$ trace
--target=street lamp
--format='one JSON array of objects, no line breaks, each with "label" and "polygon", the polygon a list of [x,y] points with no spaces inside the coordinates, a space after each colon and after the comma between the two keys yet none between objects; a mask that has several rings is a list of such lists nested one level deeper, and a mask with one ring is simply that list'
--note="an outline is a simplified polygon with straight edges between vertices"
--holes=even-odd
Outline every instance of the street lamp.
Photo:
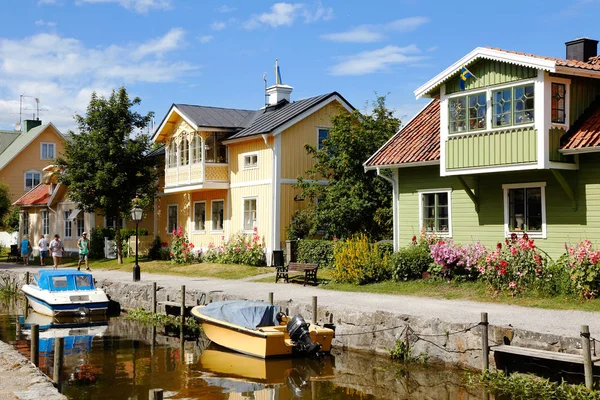
[{"label": "street lamp", "polygon": [[136,235],[135,258],[135,263],[133,267],[133,281],[136,282],[140,280],[140,267],[138,263],[138,240],[139,242],[138,233],[138,225],[141,220],[143,216],[143,209],[139,205],[135,204],[131,211],[131,216],[132,220],[136,222]]}]

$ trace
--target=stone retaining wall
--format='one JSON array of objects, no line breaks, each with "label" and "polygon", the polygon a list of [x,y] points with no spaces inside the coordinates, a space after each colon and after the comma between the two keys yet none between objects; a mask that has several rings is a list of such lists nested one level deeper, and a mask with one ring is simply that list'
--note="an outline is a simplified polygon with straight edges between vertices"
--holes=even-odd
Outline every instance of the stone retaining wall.
[{"label": "stone retaining wall", "polygon": [[[413,333],[409,337],[413,355],[426,354],[430,361],[437,361],[461,367],[481,368],[481,327],[468,324],[449,323],[436,318],[429,318],[425,316],[406,315],[401,313],[379,312],[371,313],[333,307],[319,307],[317,322],[334,324],[336,329],[336,337],[333,344],[337,349],[377,353],[386,353],[395,346],[396,340],[405,340],[404,330],[408,325]],[[562,352],[581,354],[581,345],[580,338],[564,337],[505,327],[489,325],[489,345],[506,344]],[[127,310],[139,307],[149,310],[151,306],[151,296],[152,284],[129,283],[100,280],[97,285],[103,288],[113,301],[117,301],[122,309]],[[206,292],[186,290],[186,303],[204,304],[212,301],[242,299],[234,293]],[[288,315],[301,314],[308,320],[312,320],[312,305],[290,300],[276,302]],[[159,287],[157,293],[157,301],[181,301],[180,287]],[[3,281],[3,276],[10,275],[12,279],[22,284],[24,274],[10,271],[0,271],[0,285]],[[490,362],[494,366],[494,359],[490,356]]]}]

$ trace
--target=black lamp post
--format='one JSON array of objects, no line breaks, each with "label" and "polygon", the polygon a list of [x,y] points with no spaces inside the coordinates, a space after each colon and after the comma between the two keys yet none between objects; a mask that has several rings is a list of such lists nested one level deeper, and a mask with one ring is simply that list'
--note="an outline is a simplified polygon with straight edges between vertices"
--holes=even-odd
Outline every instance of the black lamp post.
[{"label": "black lamp post", "polygon": [[138,263],[138,239],[139,241],[138,232],[138,225],[141,220],[143,216],[143,209],[136,204],[135,204],[131,211],[131,216],[132,220],[136,222],[136,235],[135,258],[135,263],[133,267],[133,281],[136,282],[140,280],[140,267]]}]

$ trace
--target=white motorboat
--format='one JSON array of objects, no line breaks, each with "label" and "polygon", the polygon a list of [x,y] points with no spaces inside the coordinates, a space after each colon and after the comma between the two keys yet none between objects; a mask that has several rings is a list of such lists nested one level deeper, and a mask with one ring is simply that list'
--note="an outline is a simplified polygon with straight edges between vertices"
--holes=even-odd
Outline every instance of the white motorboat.
[{"label": "white motorboat", "polygon": [[50,316],[87,315],[106,314],[109,302],[107,295],[102,289],[96,288],[91,274],[74,270],[41,270],[34,275],[34,279],[30,284],[24,285],[22,289],[34,311],[38,313]]}]

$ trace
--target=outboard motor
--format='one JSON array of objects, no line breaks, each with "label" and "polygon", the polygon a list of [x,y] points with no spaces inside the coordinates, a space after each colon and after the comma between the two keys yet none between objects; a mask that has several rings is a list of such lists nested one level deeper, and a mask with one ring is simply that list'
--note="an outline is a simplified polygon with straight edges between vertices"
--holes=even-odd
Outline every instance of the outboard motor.
[{"label": "outboard motor", "polygon": [[300,352],[310,354],[310,355],[315,354],[321,349],[321,345],[318,343],[313,343],[310,338],[309,327],[301,315],[294,315],[287,324],[287,331],[296,349]]}]

